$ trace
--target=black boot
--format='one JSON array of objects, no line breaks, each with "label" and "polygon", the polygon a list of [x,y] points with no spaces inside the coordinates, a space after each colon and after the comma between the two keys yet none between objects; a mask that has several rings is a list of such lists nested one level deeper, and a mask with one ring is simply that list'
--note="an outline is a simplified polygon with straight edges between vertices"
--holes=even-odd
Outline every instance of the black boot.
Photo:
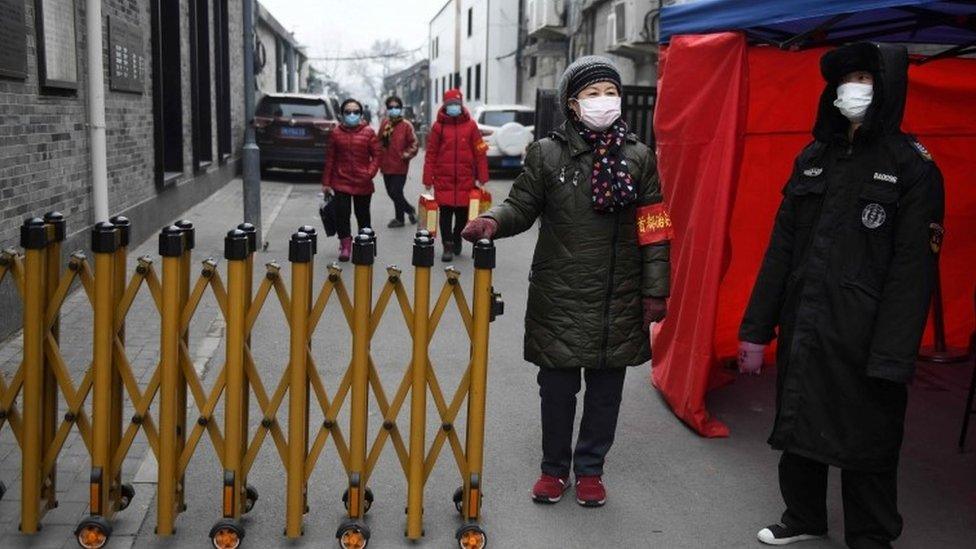
[{"label": "black boot", "polygon": [[454,251],[455,247],[452,242],[448,241],[443,242],[444,247],[444,251],[441,258],[442,262],[450,262],[454,260]]},{"label": "black boot", "polygon": [[459,256],[462,254],[463,248],[463,240],[459,240],[455,242],[454,241],[453,250],[455,256]]}]

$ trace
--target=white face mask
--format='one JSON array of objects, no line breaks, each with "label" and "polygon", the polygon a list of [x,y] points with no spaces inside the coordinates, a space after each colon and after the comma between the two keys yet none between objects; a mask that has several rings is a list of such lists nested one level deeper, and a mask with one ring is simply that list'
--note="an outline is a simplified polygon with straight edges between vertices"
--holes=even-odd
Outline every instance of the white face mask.
[{"label": "white face mask", "polygon": [[842,115],[852,122],[858,123],[863,121],[867,110],[873,99],[873,86],[869,84],[857,83],[846,83],[840,85],[837,89],[837,98],[833,104],[838,108]]},{"label": "white face mask", "polygon": [[621,99],[617,96],[601,96],[581,99],[578,100],[580,121],[588,128],[595,131],[603,131],[615,122],[621,116]]}]

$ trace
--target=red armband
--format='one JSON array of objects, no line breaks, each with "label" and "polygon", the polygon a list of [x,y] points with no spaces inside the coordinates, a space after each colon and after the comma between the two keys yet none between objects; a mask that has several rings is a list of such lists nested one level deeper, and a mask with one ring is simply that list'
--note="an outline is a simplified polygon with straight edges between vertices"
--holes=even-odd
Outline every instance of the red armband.
[{"label": "red armband", "polygon": [[645,246],[667,241],[673,238],[673,233],[672,222],[662,202],[652,205],[644,206],[637,208],[637,217],[636,221],[638,238],[638,242],[640,246]]}]

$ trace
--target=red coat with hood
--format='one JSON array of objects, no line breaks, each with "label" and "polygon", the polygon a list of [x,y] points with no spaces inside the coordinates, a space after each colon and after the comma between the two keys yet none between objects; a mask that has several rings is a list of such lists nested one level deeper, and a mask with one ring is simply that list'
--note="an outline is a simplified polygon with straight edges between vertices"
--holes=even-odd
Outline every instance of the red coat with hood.
[{"label": "red coat with hood", "polygon": [[322,182],[322,186],[331,188],[336,191],[352,195],[366,195],[373,194],[375,190],[372,180],[378,172],[382,150],[377,136],[373,129],[364,123],[351,128],[342,124],[332,132],[326,150],[326,156]]},{"label": "red coat with hood", "polygon": [[477,125],[466,108],[456,117],[447,116],[443,105],[428,136],[424,167],[423,182],[426,187],[434,186],[436,202],[441,206],[468,207],[470,190],[475,187],[475,181],[487,182],[489,178],[486,152],[489,147],[483,140]]},{"label": "red coat with hood", "polygon": [[418,143],[412,124],[407,120],[401,118],[395,123],[386,117],[380,125],[379,136],[383,135],[387,127],[393,124],[393,128],[387,144],[383,145],[381,138],[382,151],[380,163],[380,169],[383,174],[390,175],[406,175],[408,171],[410,160],[418,154]]}]

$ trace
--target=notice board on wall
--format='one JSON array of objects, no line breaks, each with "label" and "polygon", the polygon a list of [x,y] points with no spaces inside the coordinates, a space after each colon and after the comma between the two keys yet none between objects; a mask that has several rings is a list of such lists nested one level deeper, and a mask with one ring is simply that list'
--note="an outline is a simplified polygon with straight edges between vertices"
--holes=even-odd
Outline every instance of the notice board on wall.
[{"label": "notice board on wall", "polygon": [[0,0],[0,77],[25,79],[27,75],[27,56],[26,45],[27,33],[26,29],[24,4],[23,0]]},{"label": "notice board on wall", "polygon": [[118,91],[142,94],[144,91],[148,60],[145,55],[142,32],[139,27],[128,23],[116,17],[109,16],[108,21],[109,51],[108,56],[110,72],[110,89]]},{"label": "notice board on wall", "polygon": [[35,15],[37,34],[38,63],[40,82],[43,87],[77,89],[79,80],[78,71],[75,0],[35,0]]}]

